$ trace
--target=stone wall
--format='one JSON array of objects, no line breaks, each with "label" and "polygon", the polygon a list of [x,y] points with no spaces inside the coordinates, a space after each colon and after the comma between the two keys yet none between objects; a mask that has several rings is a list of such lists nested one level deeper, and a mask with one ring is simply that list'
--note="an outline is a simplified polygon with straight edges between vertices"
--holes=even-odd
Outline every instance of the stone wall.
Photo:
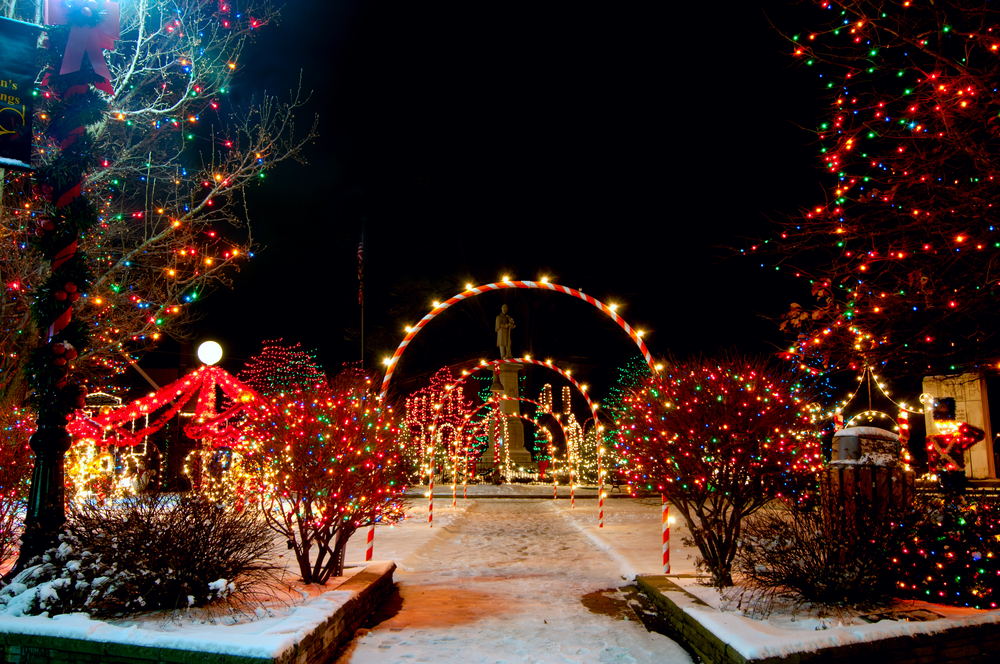
[{"label": "stone wall", "polygon": [[391,563],[380,563],[369,566],[335,589],[353,591],[357,593],[316,629],[280,658],[255,658],[134,645],[12,633],[0,633],[0,664],[116,664],[123,663],[188,664],[210,662],[214,664],[323,664],[333,661],[338,650],[351,639],[358,629],[392,590],[395,565]]},{"label": "stone wall", "polygon": [[662,613],[689,647],[707,664],[858,664],[864,662],[874,662],[898,664],[985,664],[998,661],[1000,650],[1000,624],[960,626],[935,633],[895,637],[876,641],[824,648],[816,651],[796,653],[783,657],[747,660],[679,607],[668,597],[667,592],[686,592],[664,576],[636,577],[638,587],[656,603]]}]

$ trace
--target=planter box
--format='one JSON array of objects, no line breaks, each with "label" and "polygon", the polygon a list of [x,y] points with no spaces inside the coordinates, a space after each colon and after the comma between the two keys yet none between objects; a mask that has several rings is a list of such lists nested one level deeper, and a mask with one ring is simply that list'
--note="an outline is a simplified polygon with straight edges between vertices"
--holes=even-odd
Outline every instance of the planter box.
[{"label": "planter box", "polygon": [[[638,587],[656,603],[662,615],[672,624],[679,638],[707,664],[857,664],[863,662],[880,662],[898,664],[985,664],[997,661],[997,653],[1000,648],[1000,612],[957,610],[952,607],[940,607],[941,613],[954,613],[949,617],[925,622],[883,621],[870,624],[835,627],[822,631],[800,631],[796,633],[806,643],[795,647],[795,640],[779,634],[781,629],[763,621],[754,621],[734,613],[715,610],[664,576],[636,577]],[[782,653],[769,656],[763,652]],[[923,610],[924,615],[937,613]]]},{"label": "planter box", "polygon": [[[261,620],[257,624],[260,629],[252,633],[242,633],[234,627],[220,625],[196,630],[197,634],[186,633],[184,629],[169,631],[116,626],[78,614],[48,618],[40,617],[0,618],[0,662],[13,664],[140,663],[178,663],[210,662],[222,664],[318,664],[333,661],[335,655],[392,590],[394,562],[371,564],[335,589],[294,607],[292,613],[297,618],[285,626],[282,618]],[[268,629],[268,620],[275,623]]]}]

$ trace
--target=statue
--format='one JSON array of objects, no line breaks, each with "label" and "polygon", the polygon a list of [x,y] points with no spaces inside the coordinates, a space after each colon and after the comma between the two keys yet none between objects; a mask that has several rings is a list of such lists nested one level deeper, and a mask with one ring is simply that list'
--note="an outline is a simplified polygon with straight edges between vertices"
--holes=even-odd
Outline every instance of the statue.
[{"label": "statue", "polygon": [[505,303],[501,310],[501,314],[496,317],[495,328],[497,335],[497,345],[500,349],[501,359],[509,359],[513,357],[511,350],[511,331],[515,326],[513,319],[507,314],[508,308]]}]

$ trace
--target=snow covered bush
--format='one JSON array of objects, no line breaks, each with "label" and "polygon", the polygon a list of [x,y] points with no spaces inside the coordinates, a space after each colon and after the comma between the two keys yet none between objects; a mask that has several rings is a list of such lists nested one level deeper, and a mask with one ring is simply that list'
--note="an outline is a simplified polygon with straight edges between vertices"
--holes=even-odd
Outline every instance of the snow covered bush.
[{"label": "snow covered bush", "polygon": [[700,564],[709,570],[716,586],[732,585],[731,571],[743,520],[778,495],[791,493],[802,480],[809,481],[820,465],[820,447],[806,391],[796,374],[762,360],[727,354],[715,359],[663,360],[663,369],[644,379],[623,398],[615,414],[618,431],[617,449],[628,461],[633,484],[639,492],[664,494],[684,519],[701,554]]},{"label": "snow covered bush", "polygon": [[832,524],[817,507],[805,507],[792,501],[781,501],[747,518],[742,525],[735,565],[746,591],[741,600],[751,612],[767,615],[779,599],[796,606],[807,604],[824,607],[857,607],[868,608],[887,604],[898,590],[894,556],[912,527],[917,514],[913,509],[880,505],[878,509],[862,496],[855,496],[856,514],[850,521],[850,532],[845,532],[845,524]]},{"label": "snow covered bush", "polygon": [[350,368],[328,382],[300,384],[272,396],[273,420],[247,423],[244,437],[254,442],[245,447],[246,468],[259,476],[259,496],[268,525],[285,539],[294,551],[303,582],[323,584],[331,577],[342,575],[346,543],[358,528],[374,524],[390,524],[400,521],[404,514],[407,473],[390,407],[380,400],[373,375]]},{"label": "snow covered bush", "polygon": [[198,499],[169,497],[160,493],[129,497],[109,507],[90,504],[73,507],[62,533],[59,546],[46,552],[0,592],[0,604],[8,614],[53,614],[82,611],[97,616],[126,615],[146,610],[180,608],[253,597],[253,588],[273,577],[273,537],[257,509],[238,510]]}]

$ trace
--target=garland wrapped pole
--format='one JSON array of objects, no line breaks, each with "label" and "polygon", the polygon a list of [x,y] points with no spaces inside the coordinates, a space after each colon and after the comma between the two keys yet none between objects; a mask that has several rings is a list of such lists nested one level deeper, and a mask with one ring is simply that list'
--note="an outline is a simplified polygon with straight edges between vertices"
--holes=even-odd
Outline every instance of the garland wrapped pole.
[{"label": "garland wrapped pole", "polygon": [[112,48],[119,31],[119,4],[95,0],[46,0],[45,14],[48,36],[44,43],[46,60],[42,84],[50,100],[46,135],[58,147],[57,156],[38,168],[32,190],[38,212],[34,245],[51,266],[48,277],[36,291],[30,310],[41,337],[25,369],[32,391],[31,402],[37,415],[37,431],[29,440],[35,459],[20,555],[14,570],[19,570],[53,544],[64,521],[64,458],[72,440],[65,427],[84,397],[81,387],[68,381],[75,358],[89,346],[89,335],[79,321],[73,321],[73,307],[91,282],[84,255],[76,249],[78,238],[95,224],[98,215],[81,190],[86,172],[96,164],[86,127],[99,121],[108,106],[97,90],[113,93],[102,49]]}]

